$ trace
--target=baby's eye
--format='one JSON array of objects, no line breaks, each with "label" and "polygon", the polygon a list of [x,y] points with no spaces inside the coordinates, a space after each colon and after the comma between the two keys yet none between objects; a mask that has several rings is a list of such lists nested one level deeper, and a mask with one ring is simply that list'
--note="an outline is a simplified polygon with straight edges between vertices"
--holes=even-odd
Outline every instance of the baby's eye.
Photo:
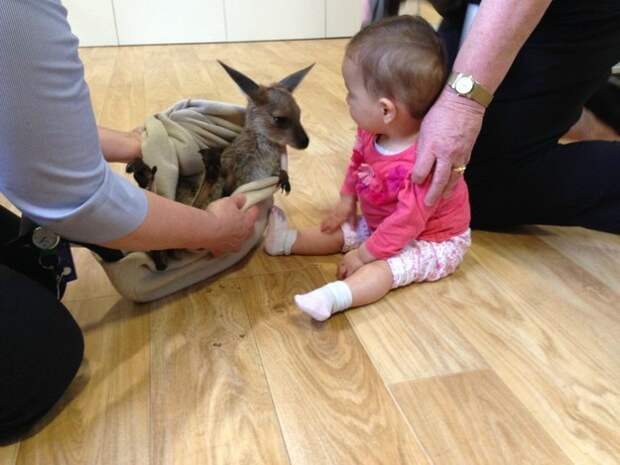
[{"label": "baby's eye", "polygon": [[279,127],[283,128],[288,126],[290,121],[289,118],[281,116],[274,116],[276,115],[272,116],[273,120],[274,123]]}]

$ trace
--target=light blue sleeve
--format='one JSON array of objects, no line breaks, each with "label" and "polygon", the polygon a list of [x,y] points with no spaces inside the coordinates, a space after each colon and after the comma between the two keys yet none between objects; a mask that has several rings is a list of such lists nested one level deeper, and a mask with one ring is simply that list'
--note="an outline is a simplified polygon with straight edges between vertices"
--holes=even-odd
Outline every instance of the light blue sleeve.
[{"label": "light blue sleeve", "polygon": [[24,215],[70,239],[101,243],[122,237],[142,224],[148,210],[145,192],[111,170],[102,155],[88,88],[84,79],[83,66],[78,56],[78,41],[71,32],[66,17],[66,11],[59,0],[1,0],[0,15],[0,190]]}]

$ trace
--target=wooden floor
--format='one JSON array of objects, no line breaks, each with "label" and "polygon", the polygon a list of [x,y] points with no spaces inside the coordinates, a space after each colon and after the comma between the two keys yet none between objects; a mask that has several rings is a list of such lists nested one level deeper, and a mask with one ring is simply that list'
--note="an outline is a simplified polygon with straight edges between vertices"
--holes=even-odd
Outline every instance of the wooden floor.
[{"label": "wooden floor", "polygon": [[[196,465],[201,464],[246,465],[620,465],[620,237],[578,229],[530,227],[509,233],[474,232],[472,248],[456,275],[439,282],[412,286],[395,291],[379,303],[339,315],[322,324],[313,323],[292,306],[292,295],[333,280],[338,257],[268,257],[259,250],[233,271],[167,299],[147,305],[136,305],[119,297],[91,257],[78,250],[80,279],[70,288],[64,300],[84,330],[86,345],[85,363],[67,395],[34,436],[0,451],[0,465]],[[318,63],[296,93],[312,143],[305,152],[290,151],[291,196],[276,198],[298,227],[317,223],[336,197],[355,131],[344,103],[344,89],[339,70],[344,40],[275,43],[85,49],[82,53],[98,123],[120,129],[134,128],[147,116],[186,96],[240,102],[244,100],[215,60],[223,60],[265,83],[312,63]]]}]

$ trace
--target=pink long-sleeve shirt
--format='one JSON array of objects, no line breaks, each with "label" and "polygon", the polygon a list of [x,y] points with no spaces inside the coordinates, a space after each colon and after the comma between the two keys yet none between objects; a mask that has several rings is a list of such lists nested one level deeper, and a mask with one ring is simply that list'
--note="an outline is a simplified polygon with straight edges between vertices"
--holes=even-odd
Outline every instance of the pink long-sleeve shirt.
[{"label": "pink long-sleeve shirt", "polygon": [[431,176],[420,186],[412,182],[411,175],[416,158],[416,146],[414,145],[397,154],[384,155],[378,151],[375,145],[375,135],[362,130],[358,130],[357,140],[340,194],[357,196],[362,214],[372,232],[371,236],[366,242],[366,248],[376,259],[384,259],[396,255],[412,240],[422,240],[440,242],[463,233],[469,228],[470,214],[468,191],[463,177],[460,178],[450,196],[440,200],[431,208],[424,204],[424,198],[430,187]]}]

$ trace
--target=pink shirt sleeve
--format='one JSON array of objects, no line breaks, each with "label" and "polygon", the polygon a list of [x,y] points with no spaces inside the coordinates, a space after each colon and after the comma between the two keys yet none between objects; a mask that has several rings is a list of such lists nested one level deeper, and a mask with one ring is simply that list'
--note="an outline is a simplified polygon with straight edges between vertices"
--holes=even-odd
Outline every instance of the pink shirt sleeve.
[{"label": "pink shirt sleeve", "polygon": [[352,153],[350,162],[340,191],[341,195],[356,195],[356,185],[358,178],[357,172],[360,165],[364,159],[362,152],[363,145],[365,138],[369,136],[362,130],[358,129],[357,134],[356,142]]},{"label": "pink shirt sleeve", "polygon": [[377,259],[385,259],[396,255],[410,242],[418,237],[424,230],[427,222],[437,207],[427,207],[424,203],[425,194],[430,186],[430,177],[423,185],[418,185],[412,182],[409,173],[398,195],[397,207],[394,212],[384,220],[371,235],[365,244],[368,251]]}]

